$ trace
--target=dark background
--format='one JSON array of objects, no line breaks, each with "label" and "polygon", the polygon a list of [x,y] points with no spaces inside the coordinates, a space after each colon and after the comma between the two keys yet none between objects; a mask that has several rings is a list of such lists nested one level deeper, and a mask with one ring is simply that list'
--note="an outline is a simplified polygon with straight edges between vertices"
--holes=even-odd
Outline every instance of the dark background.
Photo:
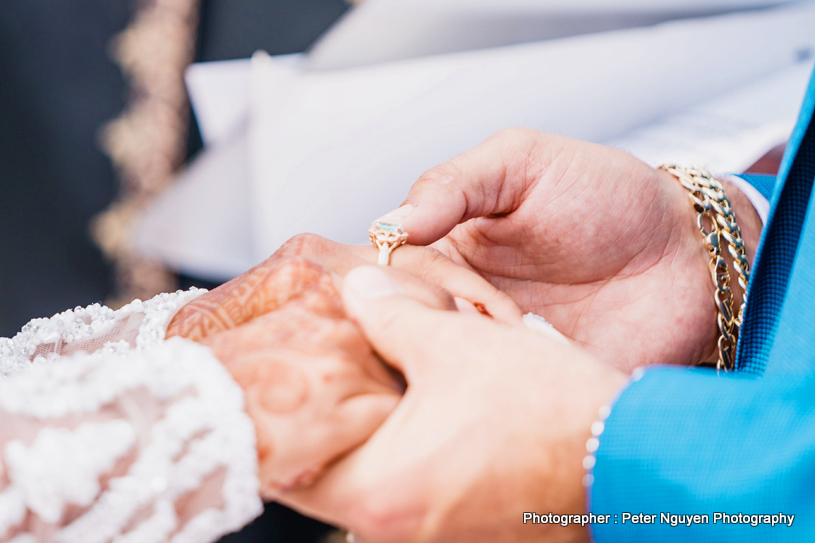
[{"label": "dark background", "polygon": [[[0,338],[15,334],[28,320],[105,299],[112,288],[111,270],[88,235],[88,219],[108,206],[117,188],[110,160],[98,149],[97,130],[105,122],[117,116],[126,105],[127,88],[119,69],[107,54],[110,39],[126,26],[132,14],[133,0],[1,0],[0,5],[0,249]],[[202,0],[196,61],[246,58],[259,48],[277,54],[303,51],[348,8],[342,0]],[[200,149],[200,140],[193,119],[189,155]]]},{"label": "dark background", "polygon": [[[14,335],[28,320],[106,299],[112,287],[111,268],[89,237],[88,220],[108,205],[118,191],[111,164],[97,145],[97,129],[105,122],[117,116],[126,105],[127,87],[119,70],[107,54],[110,39],[124,28],[132,16],[135,3],[129,0],[0,0],[0,235],[0,338]],[[196,61],[246,58],[259,48],[277,54],[303,51],[348,8],[342,0],[202,0]],[[272,505],[262,517],[242,532],[225,538],[230,542],[315,542],[328,528],[280,507]],[[201,148],[200,139],[193,119],[190,134],[189,156]],[[183,278],[183,284],[202,283],[194,278]]]}]

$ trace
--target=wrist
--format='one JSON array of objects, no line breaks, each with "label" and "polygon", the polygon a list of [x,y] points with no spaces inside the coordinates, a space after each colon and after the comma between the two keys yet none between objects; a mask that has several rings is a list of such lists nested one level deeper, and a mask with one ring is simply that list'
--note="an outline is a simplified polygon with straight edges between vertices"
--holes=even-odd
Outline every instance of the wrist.
[{"label": "wrist", "polygon": [[764,225],[758,213],[752,203],[747,196],[732,183],[728,180],[727,176],[723,176],[717,178],[722,184],[733,209],[740,230],[747,254],[747,258],[752,265]]},{"label": "wrist", "polygon": [[[629,377],[624,373],[599,362],[591,361],[597,364],[591,378],[583,374],[579,380],[580,386],[586,393],[574,395],[579,400],[573,411],[576,416],[579,412],[579,428],[570,444],[570,448],[573,452],[569,462],[570,466],[567,471],[570,475],[570,486],[578,500],[573,509],[581,515],[587,514],[591,511],[588,505],[593,479],[592,473],[594,456],[605,418],[607,418],[610,407],[629,382]],[[568,541],[589,541],[589,525],[582,526],[573,524],[575,529],[563,540]]]},{"label": "wrist", "polygon": [[660,180],[671,200],[671,212],[665,223],[671,230],[671,238],[674,244],[672,250],[666,252],[667,257],[671,259],[671,264],[674,275],[674,284],[678,283],[684,288],[679,291],[684,305],[680,314],[684,315],[684,323],[688,340],[692,346],[690,357],[678,363],[685,365],[713,365],[718,359],[718,333],[715,301],[716,285],[711,279],[710,256],[698,226],[698,214],[689,198],[688,190],[669,172],[659,169]]},{"label": "wrist", "polygon": [[[716,306],[718,330],[714,330],[713,339],[717,346],[712,349],[705,349],[706,353],[700,360],[702,364],[716,359],[716,367],[734,368],[735,348],[745,294],[742,285],[746,288],[749,277],[750,262],[753,260],[763,224],[760,217],[749,198],[726,179],[714,179],[704,169],[694,166],[678,166],[669,164],[659,167],[676,179],[690,198],[690,208],[694,210],[696,228],[705,239],[703,245],[709,253],[709,272],[713,274],[713,300]],[[686,225],[691,221],[684,221]]]},{"label": "wrist", "polygon": [[[603,437],[607,421],[618,398],[630,384],[641,379],[644,373],[643,367],[639,367],[627,378],[621,376],[609,383],[612,387],[613,393],[606,401],[600,404],[590,428],[590,435],[585,444],[585,455],[582,462],[585,472],[582,483],[585,488],[586,513],[592,513],[591,501],[593,487],[595,483],[594,470],[597,459],[596,455]],[[602,518],[603,512],[599,511],[595,514],[599,517],[598,524],[608,523],[609,519]]]},{"label": "wrist", "polygon": [[[753,205],[744,193],[726,179],[718,178],[721,183],[728,198],[741,234],[745,249],[748,262],[752,266],[755,260],[755,256],[763,225],[762,221]],[[722,253],[730,271],[731,281],[731,289],[733,293],[733,314],[738,315],[742,304],[744,292],[738,281],[738,275],[735,271],[734,260],[730,252],[723,248]]]},{"label": "wrist", "polygon": [[730,200],[730,204],[736,217],[747,254],[747,258],[752,265],[758,248],[758,244],[764,225],[755,208],[749,198],[725,177],[723,178],[718,178],[724,189],[725,193]]}]

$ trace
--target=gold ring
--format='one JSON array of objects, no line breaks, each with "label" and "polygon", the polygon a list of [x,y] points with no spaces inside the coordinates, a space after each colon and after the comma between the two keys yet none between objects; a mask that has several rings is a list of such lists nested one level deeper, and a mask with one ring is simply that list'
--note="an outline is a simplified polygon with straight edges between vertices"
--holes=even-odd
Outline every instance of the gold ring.
[{"label": "gold ring", "polygon": [[405,243],[408,237],[408,233],[404,231],[401,225],[381,222],[375,222],[369,230],[369,237],[374,245],[379,251],[378,260],[378,264],[385,266],[389,265],[390,254],[397,248]]}]

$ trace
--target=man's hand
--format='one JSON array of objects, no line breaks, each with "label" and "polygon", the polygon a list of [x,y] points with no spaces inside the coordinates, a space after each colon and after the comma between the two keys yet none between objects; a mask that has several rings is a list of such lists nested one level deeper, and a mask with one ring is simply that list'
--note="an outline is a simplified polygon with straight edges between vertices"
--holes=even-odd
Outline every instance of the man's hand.
[{"label": "man's hand", "polygon": [[310,515],[351,529],[363,542],[382,543],[413,542],[455,542],[586,541],[586,528],[522,524],[524,511],[578,514],[585,512],[585,492],[582,485],[584,448],[600,406],[610,401],[625,382],[624,374],[599,362],[583,350],[551,340],[538,333],[474,315],[430,308],[405,294],[404,290],[380,269],[367,266],[351,270],[343,284],[343,298],[347,310],[381,357],[404,373],[408,383],[407,392],[389,419],[359,448],[333,465],[323,478],[309,488],[278,493],[275,498]]},{"label": "man's hand", "polygon": [[[523,310],[538,313],[597,357],[627,371],[639,365],[656,363],[689,364],[716,360],[715,308],[707,255],[686,192],[670,174],[653,169],[628,154],[615,149],[525,129],[510,129],[497,133],[478,147],[426,172],[413,187],[403,206],[382,219],[403,224],[412,245],[431,244],[457,262],[473,269],[515,300]],[[761,226],[749,202],[734,189],[729,191],[752,260]],[[398,264],[399,250],[392,259]]]}]

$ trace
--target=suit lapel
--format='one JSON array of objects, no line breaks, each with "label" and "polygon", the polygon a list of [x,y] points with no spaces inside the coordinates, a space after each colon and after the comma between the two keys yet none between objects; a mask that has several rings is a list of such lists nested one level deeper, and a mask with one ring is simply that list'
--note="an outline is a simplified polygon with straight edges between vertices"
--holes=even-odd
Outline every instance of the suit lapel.
[{"label": "suit lapel", "polygon": [[[810,81],[796,127],[791,137],[780,169],[769,218],[760,242],[750,286],[744,324],[738,346],[737,367],[743,372],[759,374],[764,372],[778,332],[781,316],[794,318],[794,311],[802,311],[800,296],[805,295],[812,305],[812,281],[815,277],[815,227],[812,216],[807,217],[815,174],[815,124],[812,119],[815,102],[815,76]],[[790,331],[788,322],[783,329],[785,342]],[[815,322],[814,312],[808,321]],[[794,267],[796,275],[791,283]],[[786,302],[788,289],[791,295]]]}]

